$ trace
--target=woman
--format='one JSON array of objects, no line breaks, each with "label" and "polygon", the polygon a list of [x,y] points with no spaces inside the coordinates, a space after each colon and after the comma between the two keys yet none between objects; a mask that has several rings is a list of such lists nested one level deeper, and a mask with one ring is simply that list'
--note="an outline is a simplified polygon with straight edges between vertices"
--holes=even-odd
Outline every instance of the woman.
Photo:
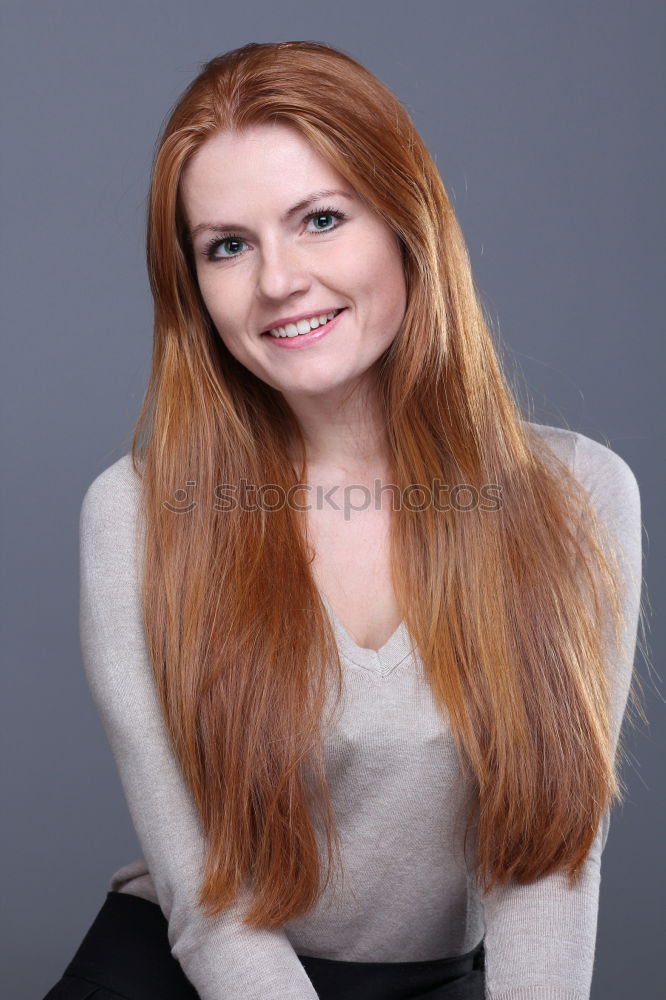
[{"label": "woman", "polygon": [[341,51],[312,41],[247,45],[210,61],[177,102],[160,138],[150,188],[147,255],[155,312],[153,367],[131,450],[90,484],[81,511],[81,637],[87,677],[114,753],[143,856],[114,874],[103,908],[48,1000],[96,997],[306,1000],[310,998],[568,1000],[590,995],[601,860],[612,804],[621,799],[617,744],[631,682],[640,601],[641,531],[639,492],[633,472],[616,453],[580,433],[533,424],[520,415],[502,373],[474,287],[467,251],[436,167],[401,103],[369,72]]}]

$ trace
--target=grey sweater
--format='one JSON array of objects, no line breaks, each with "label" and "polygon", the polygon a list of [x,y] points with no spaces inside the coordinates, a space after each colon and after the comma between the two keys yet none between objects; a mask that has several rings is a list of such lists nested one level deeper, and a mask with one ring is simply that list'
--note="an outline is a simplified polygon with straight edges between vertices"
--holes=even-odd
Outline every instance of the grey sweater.
[{"label": "grey sweater", "polygon": [[[98,475],[85,492],[80,515],[80,633],[86,676],[116,762],[142,855],[113,874],[108,888],[138,895],[158,903],[167,919],[170,948],[202,1000],[316,1000],[317,994],[296,954],[352,961],[415,961],[441,958],[470,951],[485,933],[487,992],[488,1000],[586,1000],[590,994],[596,938],[601,857],[608,833],[608,811],[599,827],[579,884],[570,890],[561,871],[527,886],[498,886],[483,900],[468,876],[462,853],[461,801],[466,791],[450,734],[421,675],[422,666],[403,623],[377,653],[356,645],[324,598],[338,640],[345,678],[344,708],[327,744],[327,774],[336,821],[344,847],[344,883],[335,880],[311,912],[272,930],[251,929],[240,922],[248,900],[244,893],[221,916],[206,919],[195,903],[205,852],[199,819],[166,737],[147,655],[140,611],[135,536],[138,483],[128,453]],[[541,426],[540,431],[580,478],[613,535],[630,586],[624,608],[625,640],[622,657],[607,660],[612,682],[616,743],[624,713],[634,660],[642,576],[640,499],[636,478],[624,460],[607,447],[573,431]]]}]

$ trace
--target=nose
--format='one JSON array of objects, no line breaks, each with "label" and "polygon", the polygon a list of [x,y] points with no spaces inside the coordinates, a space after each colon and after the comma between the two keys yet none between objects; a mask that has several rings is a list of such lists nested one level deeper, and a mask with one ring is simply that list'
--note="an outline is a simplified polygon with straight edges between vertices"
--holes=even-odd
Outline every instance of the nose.
[{"label": "nose", "polygon": [[267,299],[278,300],[287,299],[296,293],[305,291],[309,286],[311,280],[306,264],[306,255],[296,247],[275,239],[269,244],[265,244],[260,253],[257,278],[257,290],[259,295]]}]

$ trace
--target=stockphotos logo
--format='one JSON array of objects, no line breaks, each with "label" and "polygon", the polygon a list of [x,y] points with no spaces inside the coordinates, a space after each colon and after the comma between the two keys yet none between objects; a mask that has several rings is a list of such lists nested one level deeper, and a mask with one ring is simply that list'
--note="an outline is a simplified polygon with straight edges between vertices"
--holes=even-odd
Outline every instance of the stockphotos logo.
[{"label": "stockphotos logo", "polygon": [[[319,485],[295,484],[286,490],[281,485],[268,483],[254,484],[243,478],[238,484],[221,484],[215,487],[213,509],[223,513],[234,510],[274,512],[289,507],[300,512],[327,507],[342,512],[345,520],[349,520],[353,513],[367,510],[373,505],[377,511],[384,507],[384,498],[388,497],[393,510],[405,509],[416,513],[431,506],[440,511],[454,510],[463,513],[478,509],[494,513],[503,507],[501,484],[484,483],[480,488],[467,483],[447,484],[437,477],[428,484],[410,484],[402,489],[394,484],[375,479],[373,491],[365,484],[335,485],[327,488]],[[184,514],[192,512],[202,501],[197,495],[197,482],[189,479],[183,488],[178,488],[174,493],[172,501],[164,500],[161,505],[173,513]]]}]

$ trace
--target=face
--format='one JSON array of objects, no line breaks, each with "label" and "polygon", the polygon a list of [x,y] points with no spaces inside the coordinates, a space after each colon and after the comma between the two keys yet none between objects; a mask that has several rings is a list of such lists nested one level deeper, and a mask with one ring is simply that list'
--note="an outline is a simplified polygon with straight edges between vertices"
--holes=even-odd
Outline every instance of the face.
[{"label": "face", "polygon": [[[223,342],[234,357],[259,378],[288,396],[331,394],[363,379],[397,334],[406,308],[406,286],[398,240],[388,225],[358,197],[353,188],[294,130],[281,124],[256,126],[241,133],[221,132],[210,138],[189,161],[181,179],[182,201],[193,244],[197,278],[205,305]],[[282,327],[291,336],[275,337],[266,331]],[[333,320],[321,321],[332,312],[342,310]]]}]

